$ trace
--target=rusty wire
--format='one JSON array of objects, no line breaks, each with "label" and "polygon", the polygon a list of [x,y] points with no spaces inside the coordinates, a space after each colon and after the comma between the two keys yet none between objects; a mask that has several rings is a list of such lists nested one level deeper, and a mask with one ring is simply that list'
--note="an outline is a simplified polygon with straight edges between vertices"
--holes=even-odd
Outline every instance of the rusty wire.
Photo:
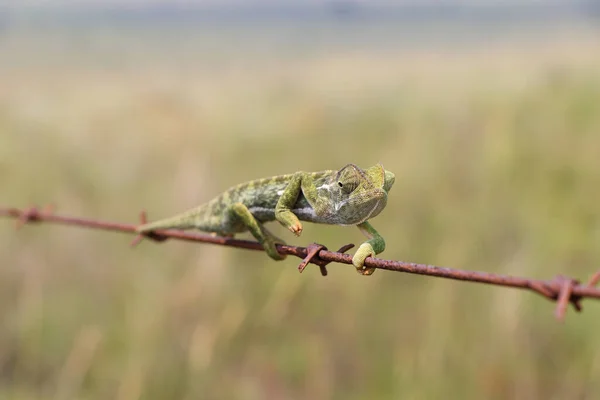
[{"label": "rusty wire", "polygon": [[[600,271],[596,272],[584,286],[576,280],[560,275],[550,280],[542,280],[474,271],[462,270],[415,263],[369,257],[365,261],[366,267],[465,281],[483,283],[500,286],[531,290],[557,303],[555,315],[558,320],[563,321],[569,302],[579,312],[582,308],[580,302],[583,298],[591,298],[600,299],[600,290],[594,287],[600,280]],[[24,210],[0,207],[0,217],[17,219],[16,229],[31,222],[43,222],[136,234],[131,246],[135,246],[146,237],[158,242],[170,239],[207,243],[246,249],[264,251],[263,247],[257,242],[210,235],[172,230],[157,231],[140,235],[136,233],[136,224],[125,224],[55,215],[51,206],[41,210],[35,207]],[[326,265],[333,262],[352,265],[352,257],[344,253],[355,245],[349,244],[334,252],[319,244],[312,244],[307,247],[284,245],[277,245],[277,250],[283,254],[296,256],[303,259],[298,268],[301,273],[309,263],[318,265],[323,276],[327,275]],[[146,223],[146,215],[144,211],[140,215],[140,223]]]}]

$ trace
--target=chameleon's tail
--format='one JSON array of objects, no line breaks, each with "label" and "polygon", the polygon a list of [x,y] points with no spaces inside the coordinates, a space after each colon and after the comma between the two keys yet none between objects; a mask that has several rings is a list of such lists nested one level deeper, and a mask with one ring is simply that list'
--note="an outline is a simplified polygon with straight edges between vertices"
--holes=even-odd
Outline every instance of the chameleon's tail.
[{"label": "chameleon's tail", "polygon": [[157,230],[171,229],[186,230],[184,229],[201,228],[199,225],[200,216],[204,214],[206,210],[205,206],[200,206],[172,217],[149,223],[136,227],[136,232],[141,233]]}]

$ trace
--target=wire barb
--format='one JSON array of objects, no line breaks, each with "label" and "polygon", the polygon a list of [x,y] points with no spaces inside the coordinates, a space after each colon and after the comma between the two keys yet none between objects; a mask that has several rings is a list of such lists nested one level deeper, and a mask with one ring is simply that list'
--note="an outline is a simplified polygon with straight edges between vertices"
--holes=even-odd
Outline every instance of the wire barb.
[{"label": "wire barb", "polygon": [[[328,250],[325,246],[315,243],[311,243],[307,248],[307,255],[299,265],[298,269],[301,274],[309,263],[313,263],[319,266],[322,276],[327,276],[328,272],[325,266],[333,261],[325,261],[319,257],[319,253],[322,249],[326,251]],[[350,243],[343,246],[336,253],[344,253],[356,245]]]},{"label": "wire barb", "polygon": [[593,274],[587,284],[590,287],[595,287],[598,283],[600,280],[600,271],[597,271],[597,272]]},{"label": "wire barb", "polygon": [[[531,290],[557,303],[555,315],[558,320],[563,321],[569,302],[578,311],[582,310],[580,302],[583,298],[600,299],[600,289],[595,287],[600,280],[600,271],[594,273],[586,285],[582,285],[576,280],[559,275],[551,281],[473,271],[461,270],[422,264],[368,257],[364,262],[367,267],[449,279],[489,284],[499,286]],[[259,251],[265,251],[259,242],[172,230],[167,230],[140,234],[136,232],[137,225],[110,222],[56,215],[53,212],[53,207],[47,207],[40,211],[35,207],[24,210],[0,207],[0,217],[16,219],[19,227],[30,222],[44,222],[117,232],[137,234],[131,245],[136,245],[145,238],[160,242],[170,239],[207,243]],[[303,259],[298,268],[301,272],[310,263],[318,265],[323,276],[327,275],[326,265],[333,262],[352,265],[352,257],[344,253],[354,246],[350,244],[342,247],[335,253],[318,244],[313,244],[306,248],[286,245],[276,245],[281,254],[293,255]],[[144,211],[140,215],[140,223],[146,223],[146,215]]]},{"label": "wire barb", "polygon": [[[317,254],[322,250],[328,250],[325,246],[315,243],[311,243],[307,248],[307,252],[308,251],[307,255],[299,265],[298,268],[299,272],[302,273],[308,264],[311,262],[317,263],[318,258]],[[326,276],[328,272],[327,271],[324,265],[320,265],[321,271],[322,276]]]},{"label": "wire barb", "polygon": [[26,224],[30,222],[34,222],[39,221],[41,215],[51,215],[54,211],[54,205],[50,204],[44,207],[40,212],[37,207],[31,207],[24,211],[22,211],[15,209],[12,210],[20,214],[15,224],[15,230],[19,230]]},{"label": "wire barb", "polygon": [[[150,239],[156,242],[162,242],[166,241],[169,237],[162,234],[154,231],[149,231],[151,232],[138,233],[134,238],[130,244],[131,247],[135,247],[145,239],[145,238]],[[144,210],[140,212],[139,217],[140,221],[140,225],[143,225],[147,223],[147,214]]]},{"label": "wire barb", "polygon": [[581,311],[581,307],[578,303],[578,299],[572,298],[572,294],[573,288],[578,282],[560,275],[555,278],[555,279],[560,285],[555,313],[556,318],[560,321],[564,320],[566,312],[569,302],[573,303],[573,304],[577,311]]}]

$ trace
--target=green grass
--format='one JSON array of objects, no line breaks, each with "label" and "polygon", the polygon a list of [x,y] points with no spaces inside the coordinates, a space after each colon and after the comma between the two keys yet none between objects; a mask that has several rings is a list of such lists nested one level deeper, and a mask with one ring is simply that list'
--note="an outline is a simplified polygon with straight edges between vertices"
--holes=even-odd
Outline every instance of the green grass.
[{"label": "green grass", "polygon": [[[560,273],[585,279],[600,266],[600,107],[600,59],[593,55],[597,44],[567,42],[533,48],[502,48],[459,55],[362,51],[277,58],[224,56],[215,66],[198,57],[170,60],[163,54],[149,53],[116,66],[78,59],[77,54],[55,63],[15,53],[15,64],[0,77],[0,203],[13,206],[55,203],[60,213],[132,223],[142,207],[154,218],[167,216],[203,202],[229,186],[249,179],[300,170],[335,168],[352,161],[364,167],[380,161],[398,177],[385,212],[372,222],[387,240],[386,258],[547,279]],[[187,399],[544,398],[592,398],[600,389],[600,359],[596,350],[599,305],[589,300],[582,315],[570,311],[564,324],[554,321],[552,304],[538,296],[521,291],[380,271],[370,278],[362,278],[349,267],[332,265],[325,280],[314,267],[299,276],[294,258],[278,263],[257,252],[171,242],[159,246],[147,241],[133,251],[124,235],[54,226],[28,226],[15,234],[9,220],[0,222],[0,398]],[[332,247],[363,240],[358,229],[307,225],[300,240],[274,227],[293,244],[320,242]]]}]

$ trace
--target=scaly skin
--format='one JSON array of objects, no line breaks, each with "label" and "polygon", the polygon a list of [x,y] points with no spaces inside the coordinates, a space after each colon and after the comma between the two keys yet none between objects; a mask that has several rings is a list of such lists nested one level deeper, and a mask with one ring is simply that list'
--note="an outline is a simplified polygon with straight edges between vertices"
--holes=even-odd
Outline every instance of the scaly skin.
[{"label": "scaly skin", "polygon": [[231,188],[209,202],[174,217],[143,225],[137,228],[137,232],[144,233],[165,229],[196,229],[224,236],[232,236],[236,233],[249,231],[264,248],[268,255],[277,261],[286,258],[277,252],[275,243],[284,243],[264,228],[263,223],[276,220],[297,236],[301,234],[303,228],[301,221],[340,225],[356,225],[369,239],[360,246],[353,257],[353,265],[361,275],[371,275],[375,269],[364,267],[365,258],[381,253],[385,248],[385,241],[367,220],[376,216],[382,211],[387,202],[387,195],[395,180],[394,174],[386,170],[379,164],[364,170],[353,164],[349,164],[338,170],[331,170],[316,172],[299,172],[250,181]]}]

